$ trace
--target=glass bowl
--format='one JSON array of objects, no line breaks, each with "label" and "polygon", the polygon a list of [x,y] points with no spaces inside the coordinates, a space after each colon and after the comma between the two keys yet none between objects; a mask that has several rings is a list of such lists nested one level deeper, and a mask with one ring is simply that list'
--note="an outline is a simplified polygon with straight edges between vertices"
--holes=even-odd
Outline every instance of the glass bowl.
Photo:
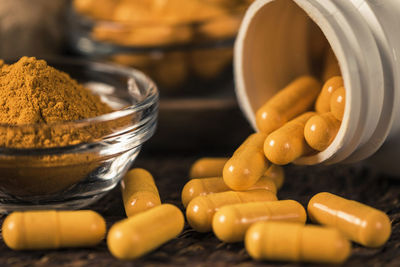
[{"label": "glass bowl", "polygon": [[184,95],[197,94],[213,90],[233,79],[232,68],[233,44],[244,13],[250,1],[243,1],[242,5],[234,5],[230,8],[226,8],[223,13],[202,19],[167,23],[162,24],[151,21],[122,22],[109,19],[90,17],[79,12],[71,5],[68,18],[69,23],[69,44],[73,52],[87,57],[109,61],[137,68],[143,71],[153,78],[160,88],[161,95]]},{"label": "glass bowl", "polygon": [[[48,64],[69,74],[96,94],[116,111],[100,116],[77,121],[47,124],[17,125],[0,125],[0,137],[3,141],[0,150],[0,212],[8,212],[16,210],[35,209],[77,209],[90,204],[99,199],[116,186],[137,156],[143,143],[152,136],[156,128],[158,105],[158,91],[154,83],[140,71],[115,65],[93,62],[65,59],[47,59]],[[25,138],[59,138],[57,143],[63,145],[54,147],[50,141],[46,147],[46,140],[41,147],[19,147],[18,140]],[[64,137],[68,142],[63,143]]]}]

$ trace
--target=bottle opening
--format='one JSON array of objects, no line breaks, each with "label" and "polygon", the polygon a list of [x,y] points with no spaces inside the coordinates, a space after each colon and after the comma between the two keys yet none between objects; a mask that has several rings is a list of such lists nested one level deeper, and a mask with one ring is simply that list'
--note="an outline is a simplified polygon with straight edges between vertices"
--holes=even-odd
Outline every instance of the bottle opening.
[{"label": "bottle opening", "polygon": [[[374,95],[377,87],[382,86],[382,71],[379,66],[371,66],[372,60],[365,62],[366,55],[375,62],[380,62],[380,57],[371,33],[359,14],[351,3],[340,3],[345,6],[345,13],[339,3],[301,0],[265,0],[255,2],[249,9],[243,21],[235,46],[235,68],[236,92],[240,106],[255,130],[255,113],[265,102],[291,82],[300,76],[309,75],[316,77],[323,83],[332,76],[339,75],[343,76],[346,93],[346,100],[345,109],[341,125],[338,133],[330,146],[323,151],[299,159],[294,163],[301,164],[336,163],[347,158],[367,141],[372,134],[378,120],[380,111],[379,106],[371,105],[371,101],[381,102],[381,96]],[[368,44],[365,52],[362,47],[364,43]],[[377,78],[372,81],[371,77]]]}]

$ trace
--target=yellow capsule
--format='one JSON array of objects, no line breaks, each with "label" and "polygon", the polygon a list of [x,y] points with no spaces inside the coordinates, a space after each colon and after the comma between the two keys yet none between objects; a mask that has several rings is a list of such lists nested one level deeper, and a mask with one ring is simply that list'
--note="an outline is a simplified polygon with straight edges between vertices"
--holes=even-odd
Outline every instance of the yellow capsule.
[{"label": "yellow capsule", "polygon": [[[222,175],[224,166],[229,158],[225,158],[221,157],[222,158],[201,158],[195,162],[193,164],[190,171],[190,178],[198,178],[219,177]],[[270,179],[275,183],[277,189],[280,189],[282,187],[284,180],[284,171],[282,167],[277,165],[272,164],[267,170],[263,176],[267,176]]]},{"label": "yellow capsule", "polygon": [[261,221],[281,221],[305,224],[307,217],[306,212],[301,204],[293,200],[284,200],[282,201],[256,202],[232,205],[223,207],[216,212],[213,218],[212,227],[215,234],[221,241],[228,242],[236,242],[243,241],[246,232],[249,227],[256,222]]},{"label": "yellow capsule", "polygon": [[129,217],[159,205],[161,204],[160,196],[152,176],[149,172],[143,169],[137,168],[128,172],[124,178],[121,185],[122,187],[122,194],[126,215]]},{"label": "yellow capsule", "polygon": [[[213,178],[194,179],[190,180],[184,187],[182,191],[182,204],[186,207],[189,202],[193,199],[198,196],[202,196],[215,193],[223,192],[232,190],[225,184],[222,177],[211,177]],[[250,190],[255,189],[264,189],[269,190],[276,194],[277,190],[276,186],[273,180],[266,176],[262,176],[254,185],[249,188]]]},{"label": "yellow capsule", "polygon": [[335,76],[341,76],[341,72],[340,67],[338,63],[337,59],[332,49],[330,48],[329,48],[326,53],[324,65],[323,77],[322,77],[324,82]]},{"label": "yellow capsule", "polygon": [[273,181],[278,191],[281,188],[284,182],[285,177],[284,170],[282,167],[274,164],[271,164],[271,165],[263,176],[267,177]]},{"label": "yellow capsule", "polygon": [[344,82],[342,77],[340,76],[335,76],[326,81],[315,103],[315,110],[319,113],[325,113],[330,111],[330,102],[332,94],[338,89],[344,86]]},{"label": "yellow capsule", "polygon": [[269,164],[263,153],[263,144],[267,135],[261,133],[256,133],[249,136],[241,146],[235,151],[233,155],[226,163],[223,170],[223,178],[226,185],[233,190],[246,190],[256,183],[259,178],[267,171]]},{"label": "yellow capsule", "polygon": [[316,150],[321,151],[325,150],[332,142],[336,136],[341,124],[341,122],[334,117],[331,112],[326,112],[328,113],[320,114],[316,115],[310,118],[307,122],[304,129],[304,135],[305,139],[310,147]]},{"label": "yellow capsule", "polygon": [[222,176],[222,171],[225,164],[228,160],[228,158],[220,157],[222,158],[201,158],[194,162],[191,167],[189,176],[192,178],[217,177]]},{"label": "yellow capsule", "polygon": [[264,153],[268,160],[275,164],[282,165],[288,164],[298,158],[311,152],[312,150],[308,145],[305,140],[304,135],[304,129],[306,122],[313,116],[317,114],[313,112],[307,112],[296,118],[290,121],[283,126],[277,130],[271,133],[266,139],[264,145]]},{"label": "yellow capsule", "polygon": [[332,95],[330,103],[331,112],[335,117],[337,119],[341,122],[344,114],[345,104],[345,98],[346,96],[345,89],[346,88],[342,87],[338,89],[332,94]]},{"label": "yellow capsule", "polygon": [[245,238],[245,246],[247,251],[252,258],[259,260],[290,261],[298,262],[299,261],[325,263],[342,263],[349,257],[351,250],[351,244],[340,232],[333,228],[327,228],[323,227],[283,222],[259,222],[252,225],[246,233]]},{"label": "yellow capsule", "polygon": [[90,210],[72,211],[52,211],[38,211],[16,212],[11,213],[5,220],[2,227],[2,233],[4,241],[8,247],[14,250],[27,250],[54,249],[70,247],[85,247],[94,246],[103,240],[106,229],[106,225],[102,216],[95,212]]},{"label": "yellow capsule", "polygon": [[153,250],[177,236],[182,232],[184,225],[184,217],[181,211],[176,207],[170,204],[161,205],[134,216],[123,220],[113,225],[110,230],[107,237],[107,242],[110,252],[117,258],[125,260],[136,259]]},{"label": "yellow capsule", "polygon": [[385,213],[381,211],[361,203],[343,198],[327,192],[323,192],[314,196],[310,201],[308,205],[308,213],[312,221],[338,229],[350,239],[367,247],[380,247],[387,241],[390,236],[391,230],[391,223],[389,218]]},{"label": "yellow capsule", "polygon": [[271,191],[263,189],[255,189],[257,190],[242,191],[244,192],[229,191],[213,194],[203,196],[199,196],[193,199],[189,204],[186,211],[186,215],[189,225],[194,229],[199,232],[206,232],[211,231],[212,219],[216,211],[223,206],[235,204],[251,202],[268,201],[276,201],[277,199],[276,195]]},{"label": "yellow capsule", "polygon": [[291,83],[268,100],[256,113],[256,123],[259,131],[268,134],[283,126],[287,122],[297,116],[305,112],[311,108],[320,91],[321,87],[320,83],[315,78],[308,76],[302,76]]}]

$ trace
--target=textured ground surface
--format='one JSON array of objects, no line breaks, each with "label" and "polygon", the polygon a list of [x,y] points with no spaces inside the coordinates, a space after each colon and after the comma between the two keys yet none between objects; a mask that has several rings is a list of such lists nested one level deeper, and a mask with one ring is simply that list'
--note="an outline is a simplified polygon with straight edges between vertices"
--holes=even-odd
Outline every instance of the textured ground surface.
[{"label": "textured ground surface", "polygon": [[[328,191],[361,201],[383,210],[388,213],[392,221],[393,233],[389,241],[384,247],[377,249],[368,249],[355,245],[350,259],[346,262],[346,266],[400,266],[400,181],[377,173],[362,165],[346,166],[308,168],[292,166],[286,168],[286,182],[279,194],[280,199],[292,198],[297,200],[305,205],[313,194],[322,191]],[[219,242],[212,234],[198,234],[186,226],[184,232],[177,238],[150,254],[134,262],[123,262],[115,260],[108,252],[105,241],[95,248],[85,249],[72,249],[56,251],[16,252],[10,250],[0,241],[0,266],[8,265],[19,266],[133,266],[151,266],[156,265],[175,266],[180,265],[203,266],[226,266],[230,265],[249,266],[268,266],[280,263],[258,262],[252,261],[245,251],[242,244],[231,245]],[[136,162],[135,166],[147,168],[153,172],[160,190],[163,201],[175,204],[182,208],[180,201],[180,191],[187,178],[187,172],[190,165],[197,156],[169,155],[146,153]],[[124,216],[119,190],[115,190],[91,207],[101,213],[106,219],[109,227]],[[285,266],[298,266],[286,263]]]}]

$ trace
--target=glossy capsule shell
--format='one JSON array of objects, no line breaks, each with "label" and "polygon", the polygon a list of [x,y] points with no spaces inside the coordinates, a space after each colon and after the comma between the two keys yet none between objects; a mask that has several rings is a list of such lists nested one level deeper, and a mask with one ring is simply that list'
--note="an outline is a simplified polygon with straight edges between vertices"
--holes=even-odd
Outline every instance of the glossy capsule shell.
[{"label": "glossy capsule shell", "polygon": [[276,195],[271,191],[263,189],[255,189],[257,190],[252,190],[240,192],[234,191],[229,191],[213,194],[203,196],[199,196],[193,199],[189,204],[186,210],[186,215],[189,225],[195,230],[199,232],[207,232],[211,231],[212,227],[212,220],[215,213],[220,208],[224,206],[228,205],[251,202],[268,201],[276,201],[277,199]]},{"label": "glossy capsule shell", "polygon": [[3,239],[7,246],[14,250],[27,250],[54,249],[72,247],[87,247],[94,246],[101,242],[105,236],[106,226],[104,219],[98,213],[89,210],[73,211],[58,211],[51,210],[47,211],[36,211],[14,212],[7,216],[2,226],[2,231]]},{"label": "glossy capsule shell", "polygon": [[316,150],[321,151],[325,150],[332,142],[336,136],[339,130],[341,123],[333,116],[331,112],[326,112],[328,113],[320,114],[316,115],[310,118],[307,122],[304,129],[304,136],[307,143],[310,147]]},{"label": "glossy capsule shell", "polygon": [[249,136],[241,146],[235,151],[233,155],[226,163],[223,170],[223,178],[226,185],[233,190],[246,190],[256,183],[260,177],[262,177],[269,167],[269,163],[265,157],[263,151],[263,145],[267,135],[260,133],[256,133]]},{"label": "glossy capsule shell", "polygon": [[349,257],[351,250],[351,244],[338,230],[331,228],[283,222],[259,222],[252,225],[246,233],[245,238],[245,246],[247,251],[252,258],[259,260],[288,261],[297,262],[303,261],[305,262],[328,263],[343,263]]},{"label": "glossy capsule shell", "polygon": [[224,166],[228,160],[230,158],[226,158],[223,157],[219,158],[201,158],[194,162],[191,167],[189,175],[192,178],[196,178],[217,177],[222,176],[222,171]]},{"label": "glossy capsule shell", "polygon": [[212,228],[215,234],[221,241],[228,242],[236,242],[243,241],[246,232],[249,227],[256,222],[263,221],[281,221],[305,224],[307,216],[305,210],[301,204],[293,200],[283,200],[281,201],[257,202],[232,205],[223,207],[216,212],[213,218]]},{"label": "glossy capsule shell", "polygon": [[308,76],[303,76],[291,82],[288,86],[281,90],[265,103],[256,113],[256,123],[259,131],[268,134],[283,126],[287,122],[297,116],[305,112],[311,108],[321,89],[321,85],[315,78]]},{"label": "glossy capsule shell", "polygon": [[[193,179],[188,182],[184,187],[182,191],[182,204],[186,207],[189,202],[193,199],[198,196],[202,196],[214,193],[229,191],[231,190],[224,182],[222,177],[212,177],[214,178]],[[256,189],[264,189],[269,190],[276,194],[277,190],[276,186],[273,180],[268,177],[262,176],[254,185],[249,188],[249,190]]]},{"label": "glossy capsule shell", "polygon": [[266,139],[264,145],[264,153],[268,160],[275,164],[280,165],[284,165],[292,162],[298,158],[311,152],[312,150],[307,143],[304,137],[304,129],[306,122],[313,116],[317,114],[313,112],[307,112],[296,118],[290,121],[283,126],[277,130],[271,133]]},{"label": "glossy capsule shell", "polygon": [[325,113],[330,111],[330,103],[332,94],[339,88],[344,86],[344,82],[342,77],[340,76],[334,76],[325,82],[319,95],[315,103],[315,110],[319,113]]},{"label": "glossy capsule shell", "polygon": [[331,112],[335,117],[337,119],[341,122],[344,114],[346,93],[344,87],[340,87],[342,88],[337,89],[332,95],[330,103]]},{"label": "glossy capsule shell", "polygon": [[314,196],[310,201],[308,205],[308,213],[312,221],[324,225],[336,228],[342,232],[346,236],[350,239],[358,243],[368,247],[379,247],[386,243],[391,234],[391,223],[389,218],[385,213],[381,211],[361,203],[343,198],[327,192],[323,192]]},{"label": "glossy capsule shell", "polygon": [[124,178],[121,184],[122,190],[122,194],[125,210],[127,217],[132,216],[161,204],[159,193],[154,181],[153,176],[147,171],[143,169],[137,168],[128,172]]},{"label": "glossy capsule shell", "polygon": [[136,259],[157,248],[163,244],[179,235],[182,231],[184,226],[184,217],[181,211],[176,206],[169,204],[163,204],[149,210],[123,220],[113,225],[108,233],[107,240],[108,247],[111,253],[117,258],[127,260]]}]

